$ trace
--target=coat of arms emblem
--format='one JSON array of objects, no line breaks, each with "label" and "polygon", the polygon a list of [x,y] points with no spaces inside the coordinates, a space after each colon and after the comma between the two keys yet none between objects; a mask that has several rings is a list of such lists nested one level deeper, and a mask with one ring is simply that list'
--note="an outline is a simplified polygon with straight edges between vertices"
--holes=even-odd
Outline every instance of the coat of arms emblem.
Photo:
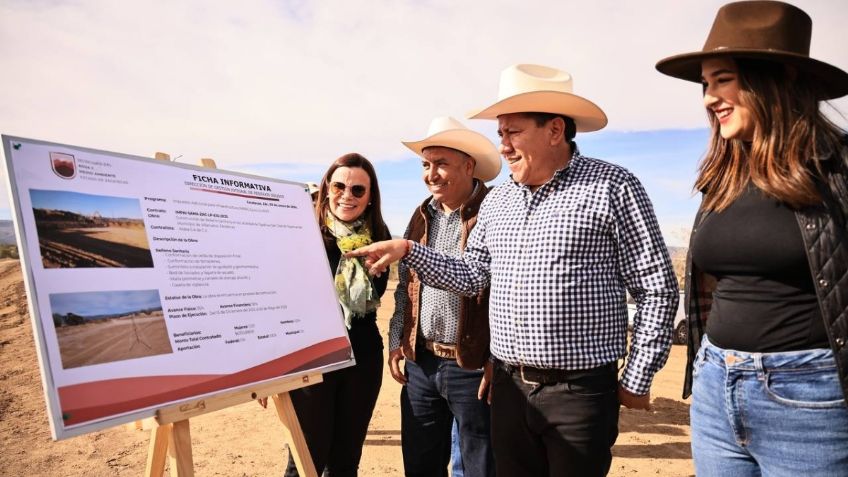
[{"label": "coat of arms emblem", "polygon": [[53,172],[63,179],[72,179],[76,176],[77,170],[74,156],[70,154],[58,152],[50,152],[50,161]]}]

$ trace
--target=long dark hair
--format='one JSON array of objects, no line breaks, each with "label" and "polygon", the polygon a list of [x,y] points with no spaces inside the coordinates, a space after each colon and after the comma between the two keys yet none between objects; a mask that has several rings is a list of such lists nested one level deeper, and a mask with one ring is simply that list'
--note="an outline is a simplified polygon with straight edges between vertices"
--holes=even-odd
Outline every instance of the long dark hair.
[{"label": "long dark hair", "polygon": [[746,143],[739,139],[723,139],[720,134],[720,126],[714,114],[708,114],[712,129],[709,150],[700,165],[695,187],[704,193],[704,206],[706,210],[721,211],[731,204],[743,191],[750,181],[769,196],[796,208],[821,204],[825,198],[822,194],[821,184],[826,181],[820,160],[831,154],[842,154],[842,131],[821,113],[817,98],[822,97],[816,80],[802,71],[787,68],[783,64],[771,61],[739,58],[734,60],[738,68],[739,102],[750,109],[755,126],[752,143]]},{"label": "long dark hair", "polygon": [[363,214],[372,236],[373,241],[387,240],[391,238],[388,228],[385,223],[381,213],[381,199],[379,187],[375,170],[372,164],[363,156],[357,153],[348,153],[335,160],[330,166],[324,175],[320,184],[316,204],[316,215],[323,232],[326,228],[325,219],[329,206],[329,193],[328,189],[330,180],[333,174],[339,167],[360,168],[366,172],[370,179],[370,202],[366,207]]}]

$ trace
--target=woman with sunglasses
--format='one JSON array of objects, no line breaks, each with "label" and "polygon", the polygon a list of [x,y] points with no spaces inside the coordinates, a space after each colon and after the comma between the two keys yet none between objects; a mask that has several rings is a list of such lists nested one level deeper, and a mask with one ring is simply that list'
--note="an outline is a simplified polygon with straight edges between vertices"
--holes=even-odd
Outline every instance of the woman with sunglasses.
[{"label": "woman with sunglasses", "polygon": [[[322,383],[290,392],[318,476],[325,471],[331,476],[356,476],[368,427],[382,382],[383,364],[383,342],[376,323],[376,310],[387,285],[388,275],[371,277],[358,258],[345,259],[342,254],[370,243],[391,238],[380,209],[380,193],[374,168],[366,158],[356,153],[350,153],[338,158],[325,173],[318,192],[316,211],[324,243],[357,365],[324,374]],[[290,455],[285,476],[297,476],[298,472]]]},{"label": "woman with sunglasses", "polygon": [[812,23],[808,15],[794,6],[772,0],[730,3],[719,10],[703,51],[669,57],[656,64],[661,73],[703,84],[703,101],[713,131],[708,151],[702,161],[695,186],[704,196],[692,231],[686,279],[690,353],[683,397],[691,393],[691,446],[698,477],[780,475],[845,476],[848,471],[848,225],[848,142],[844,133],[821,113],[818,102],[848,95],[848,72],[809,57]]}]

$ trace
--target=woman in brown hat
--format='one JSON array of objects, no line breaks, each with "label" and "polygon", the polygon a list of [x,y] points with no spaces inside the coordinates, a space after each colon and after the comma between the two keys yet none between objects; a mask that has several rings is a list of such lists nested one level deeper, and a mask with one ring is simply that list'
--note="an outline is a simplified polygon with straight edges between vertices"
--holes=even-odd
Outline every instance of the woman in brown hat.
[{"label": "woman in brown hat", "polygon": [[690,241],[686,286],[689,332],[689,357],[683,397],[692,394],[691,417],[693,455],[697,476],[809,475],[836,476],[848,472],[848,205],[848,138],[819,110],[819,101],[848,95],[848,72],[808,57],[812,21],[801,9],[774,0],[730,3],[719,10],[703,51],[661,59],[656,68],[664,74],[703,84],[703,98],[713,133],[694,186],[704,195]]}]

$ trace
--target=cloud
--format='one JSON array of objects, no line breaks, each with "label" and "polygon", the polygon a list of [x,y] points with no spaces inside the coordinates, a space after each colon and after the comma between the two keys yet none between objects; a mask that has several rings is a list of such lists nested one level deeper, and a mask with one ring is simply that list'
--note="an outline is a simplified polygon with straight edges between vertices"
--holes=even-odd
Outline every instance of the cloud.
[{"label": "cloud", "polygon": [[[573,2],[482,0],[459,2],[447,0],[414,1],[376,0],[366,2],[331,0],[321,2],[254,0],[227,2],[150,0],[145,2],[12,0],[0,3],[0,52],[5,72],[0,78],[0,125],[3,133],[148,157],[161,150],[192,164],[200,157],[215,158],[219,167],[292,180],[317,180],[332,159],[354,150],[379,163],[410,158],[399,140],[422,137],[432,117],[449,114],[461,118],[469,110],[495,101],[499,71],[512,63],[527,62],[557,66],[573,73],[576,92],[598,103],[609,115],[611,132],[698,128],[706,126],[698,85],[668,78],[654,71],[654,62],[668,55],[700,49],[721,1],[683,2],[670,0]],[[823,0],[800,0],[795,2],[814,18],[812,56],[848,69],[848,53],[841,36],[848,16],[848,3]],[[642,164],[641,151],[621,145],[610,149],[611,160]],[[468,125],[494,138],[493,121],[466,121]],[[848,99],[834,102],[838,109],[848,112]],[[682,170],[676,180],[691,177],[692,169]],[[627,139],[622,135],[598,136],[610,141]],[[408,216],[413,195],[402,204]]]},{"label": "cloud", "polygon": [[[379,158],[395,156],[402,150],[398,140],[422,132],[433,115],[459,115],[495,100],[499,70],[515,62],[535,62],[559,66],[574,73],[576,91],[598,102],[610,114],[610,129],[629,130],[703,126],[698,86],[663,77],[652,66],[662,56],[700,48],[719,2],[530,2],[373,1],[281,2],[242,1],[237,9],[227,2],[5,2],[0,8],[0,48],[6,73],[0,80],[0,118],[7,133],[141,155],[161,150],[189,158],[212,157],[226,165],[272,161],[324,163],[351,149]],[[848,54],[839,40],[848,7],[842,3],[800,2],[816,20],[814,55],[848,68]]]}]

